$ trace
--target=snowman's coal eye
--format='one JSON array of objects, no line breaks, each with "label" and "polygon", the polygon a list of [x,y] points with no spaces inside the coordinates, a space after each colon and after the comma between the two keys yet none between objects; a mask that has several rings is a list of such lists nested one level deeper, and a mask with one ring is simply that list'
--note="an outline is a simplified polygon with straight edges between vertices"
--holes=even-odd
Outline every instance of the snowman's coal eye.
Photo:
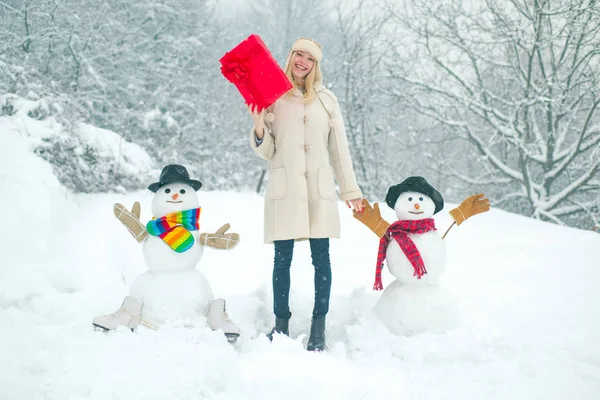
[{"label": "snowman's coal eye", "polygon": [[414,198],[410,197],[409,196],[408,201],[412,201],[413,199]]},{"label": "snowman's coal eye", "polygon": [[425,199],[423,197],[419,197],[419,200],[422,201]]},{"label": "snowman's coal eye", "polygon": [[180,192],[181,194],[185,194],[186,193],[185,189],[181,189]]},{"label": "snowman's coal eye", "polygon": [[169,194],[171,191],[168,187],[165,191],[165,193]]}]

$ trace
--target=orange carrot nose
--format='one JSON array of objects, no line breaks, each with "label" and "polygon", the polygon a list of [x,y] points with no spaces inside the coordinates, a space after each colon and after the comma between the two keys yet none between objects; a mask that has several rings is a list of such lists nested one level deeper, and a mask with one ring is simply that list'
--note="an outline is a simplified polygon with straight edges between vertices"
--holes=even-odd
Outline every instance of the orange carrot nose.
[{"label": "orange carrot nose", "polygon": [[420,208],[420,206],[417,202],[415,205],[414,203],[414,208],[417,210],[421,209]]},{"label": "orange carrot nose", "polygon": [[177,199],[179,195],[180,194],[176,193],[172,195],[172,199],[174,200],[178,200]]}]

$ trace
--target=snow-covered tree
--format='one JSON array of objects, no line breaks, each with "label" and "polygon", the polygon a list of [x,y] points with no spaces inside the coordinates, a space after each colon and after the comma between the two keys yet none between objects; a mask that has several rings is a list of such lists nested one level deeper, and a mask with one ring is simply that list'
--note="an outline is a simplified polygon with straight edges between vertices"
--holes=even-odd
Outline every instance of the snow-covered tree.
[{"label": "snow-covered tree", "polygon": [[380,195],[386,185],[392,182],[394,178],[389,174],[393,171],[386,167],[390,162],[390,158],[397,159],[394,146],[390,139],[390,123],[393,119],[390,112],[390,105],[385,94],[385,86],[382,78],[384,65],[383,60],[388,56],[387,45],[385,38],[385,27],[389,19],[380,8],[364,2],[336,1],[330,52],[335,56],[328,71],[330,86],[338,98],[344,115],[346,131],[352,152],[355,171],[363,193],[367,196]]},{"label": "snow-covered tree", "polygon": [[436,122],[438,128],[447,134],[446,151],[438,156],[439,171],[470,190],[486,190],[496,206],[553,222],[589,227],[599,219],[600,171],[600,0],[537,0],[435,1],[407,0],[399,7],[390,4],[389,11],[402,26],[409,29],[414,40],[413,54],[417,57],[416,68],[391,74],[392,78],[409,84],[410,91],[396,94],[404,105]]}]

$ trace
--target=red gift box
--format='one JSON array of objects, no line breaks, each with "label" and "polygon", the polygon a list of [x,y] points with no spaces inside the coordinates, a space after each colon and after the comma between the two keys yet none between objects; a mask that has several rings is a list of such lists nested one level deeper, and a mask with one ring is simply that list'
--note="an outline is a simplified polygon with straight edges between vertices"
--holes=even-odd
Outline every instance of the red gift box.
[{"label": "red gift box", "polygon": [[271,105],[284,94],[292,88],[292,84],[280,67],[262,40],[258,35],[253,34],[224,55],[220,60],[222,75],[235,85],[245,100],[247,104],[257,106],[260,111]]}]

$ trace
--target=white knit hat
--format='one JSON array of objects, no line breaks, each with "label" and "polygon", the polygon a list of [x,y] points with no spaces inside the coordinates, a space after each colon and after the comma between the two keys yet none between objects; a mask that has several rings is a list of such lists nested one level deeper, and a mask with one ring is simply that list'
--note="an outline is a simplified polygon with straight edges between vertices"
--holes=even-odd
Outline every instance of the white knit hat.
[{"label": "white knit hat", "polygon": [[299,38],[293,45],[291,51],[304,51],[309,53],[315,58],[317,62],[320,62],[322,58],[322,49],[320,44],[309,38]]}]

